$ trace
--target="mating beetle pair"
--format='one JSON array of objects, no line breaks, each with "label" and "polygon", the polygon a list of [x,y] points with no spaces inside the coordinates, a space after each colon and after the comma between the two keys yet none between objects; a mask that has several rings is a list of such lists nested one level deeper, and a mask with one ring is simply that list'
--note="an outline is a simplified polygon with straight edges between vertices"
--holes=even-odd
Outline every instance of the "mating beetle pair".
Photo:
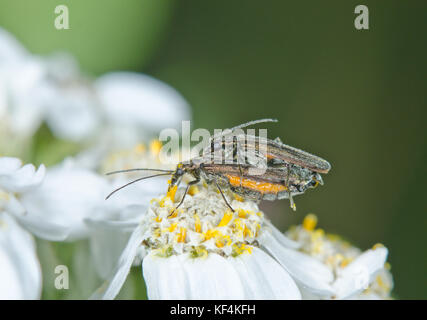
[{"label": "mating beetle pair", "polygon": [[304,193],[307,189],[315,187],[323,182],[320,174],[327,173],[332,168],[326,160],[306,152],[284,144],[278,139],[273,140],[257,136],[243,134],[240,129],[257,123],[278,121],[271,119],[263,119],[250,122],[237,126],[222,133],[211,137],[209,146],[203,150],[203,155],[193,158],[187,162],[179,163],[174,171],[140,168],[112,172],[108,174],[141,170],[159,172],[154,175],[137,179],[113,191],[107,198],[128,185],[144,179],[162,175],[172,175],[169,189],[179,184],[186,173],[190,175],[195,179],[188,183],[181,201],[171,214],[182,204],[191,185],[199,183],[202,179],[209,184],[215,184],[229,208],[234,211],[221,189],[227,189],[244,198],[257,201],[262,200],[290,199],[290,205],[295,211],[295,206],[292,196]]}]

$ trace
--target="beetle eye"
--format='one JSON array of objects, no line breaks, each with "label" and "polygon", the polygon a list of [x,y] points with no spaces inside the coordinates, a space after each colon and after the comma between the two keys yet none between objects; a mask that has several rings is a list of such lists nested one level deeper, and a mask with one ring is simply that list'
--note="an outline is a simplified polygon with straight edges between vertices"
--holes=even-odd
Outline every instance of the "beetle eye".
[{"label": "beetle eye", "polygon": [[313,188],[317,187],[319,183],[317,180],[311,180],[310,182],[310,186]]}]

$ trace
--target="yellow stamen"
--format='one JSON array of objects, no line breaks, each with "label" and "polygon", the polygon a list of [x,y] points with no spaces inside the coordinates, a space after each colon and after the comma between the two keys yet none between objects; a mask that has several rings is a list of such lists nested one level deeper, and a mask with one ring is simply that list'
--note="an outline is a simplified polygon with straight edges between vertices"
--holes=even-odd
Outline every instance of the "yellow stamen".
[{"label": "yellow stamen", "polygon": [[177,238],[176,241],[179,242],[184,242],[186,237],[186,228],[181,227],[180,230],[181,231],[177,234]]},{"label": "yellow stamen", "polygon": [[175,195],[177,191],[178,186],[176,184],[176,186],[169,188],[168,193],[167,191],[166,197],[167,197],[173,202],[175,202]]},{"label": "yellow stamen", "polygon": [[136,145],[134,148],[134,152],[137,153],[144,153],[146,151],[146,147],[145,145],[141,143],[141,144]]},{"label": "yellow stamen", "polygon": [[208,251],[202,246],[196,246],[198,247],[194,247],[194,248],[191,252],[191,257],[194,258],[206,258],[208,255]]},{"label": "yellow stamen", "polygon": [[248,246],[243,243],[239,245],[235,244],[233,246],[233,251],[232,256],[236,257],[244,253],[252,253],[252,247]]},{"label": "yellow stamen", "polygon": [[198,193],[200,192],[198,187],[194,185],[193,185],[189,187],[188,194],[192,196],[193,196]]},{"label": "yellow stamen", "polygon": [[340,266],[343,268],[350,264],[353,260],[354,259],[348,258],[344,258],[341,263]]},{"label": "yellow stamen", "polygon": [[150,144],[150,151],[152,155],[158,156],[162,147],[162,143],[158,140],[152,140]]},{"label": "yellow stamen", "polygon": [[303,223],[303,228],[308,231],[313,231],[315,228],[317,224],[317,217],[313,214],[309,214],[304,218]]},{"label": "yellow stamen", "polygon": [[215,238],[219,236],[222,236],[222,234],[219,230],[213,229],[209,229],[211,230],[207,230],[204,234],[205,240],[208,240],[215,237]]},{"label": "yellow stamen", "polygon": [[201,231],[201,222],[199,217],[196,213],[194,216],[195,222],[195,231],[198,233],[202,232]]},{"label": "yellow stamen", "polygon": [[246,218],[248,216],[248,212],[246,210],[240,209],[239,208],[238,213],[239,218]]},{"label": "yellow stamen", "polygon": [[156,238],[160,237],[161,233],[161,232],[160,228],[158,228],[154,230],[153,233],[154,237]]},{"label": "yellow stamen", "polygon": [[234,194],[234,197],[237,201],[244,202],[244,198],[236,194]]},{"label": "yellow stamen", "polygon": [[228,225],[228,224],[231,220],[233,216],[233,214],[231,212],[227,211],[222,218],[218,225],[218,227],[223,227],[227,225]]},{"label": "yellow stamen", "polygon": [[243,234],[244,234],[245,237],[253,237],[253,234],[251,230],[245,225]]},{"label": "yellow stamen", "polygon": [[168,228],[167,229],[168,232],[172,232],[176,229],[177,225],[177,223],[172,223],[174,224],[170,224],[172,225]]},{"label": "yellow stamen", "polygon": [[379,248],[384,248],[384,245],[380,243],[375,244],[372,248],[374,250],[378,249]]},{"label": "yellow stamen", "polygon": [[175,209],[171,209],[171,211],[173,210],[173,213],[172,214],[168,216],[168,219],[176,218],[178,214],[178,210],[177,210],[174,208]]},{"label": "yellow stamen", "polygon": [[377,283],[379,287],[386,291],[389,291],[390,289],[390,287],[385,283],[380,275],[377,275],[376,280]]},{"label": "yellow stamen", "polygon": [[229,245],[231,244],[231,237],[227,235],[216,236],[216,241],[215,243],[218,248],[221,248],[225,246],[226,244]]},{"label": "yellow stamen", "polygon": [[170,257],[173,253],[173,249],[172,247],[167,245],[161,248],[153,250],[154,255],[158,256],[159,257],[165,258]]}]

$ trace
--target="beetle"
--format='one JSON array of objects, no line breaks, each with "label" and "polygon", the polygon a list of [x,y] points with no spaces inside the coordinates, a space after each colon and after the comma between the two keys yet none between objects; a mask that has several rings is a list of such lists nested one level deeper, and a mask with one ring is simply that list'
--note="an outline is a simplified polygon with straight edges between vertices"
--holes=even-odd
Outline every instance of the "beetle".
[{"label": "beetle", "polygon": [[[108,174],[141,170],[159,172],[153,175],[135,180],[115,190],[108,195],[107,199],[114,193],[128,185],[147,178],[164,175],[171,175],[169,190],[179,184],[186,173],[195,178],[187,184],[183,197],[172,213],[181,206],[190,187],[198,183],[203,179],[208,184],[215,184],[228,207],[234,212],[222,189],[227,189],[244,198],[257,201],[264,200],[289,199],[291,208],[296,209],[293,196],[303,194],[307,189],[314,188],[323,182],[321,175],[329,172],[331,165],[326,160],[302,150],[289,146],[281,142],[279,138],[272,140],[267,138],[236,132],[240,129],[255,124],[265,122],[277,122],[273,119],[262,119],[243,124],[227,130],[220,134],[212,136],[208,147],[203,150],[203,155],[178,164],[175,170],[163,170],[139,168],[135,169],[116,171]],[[234,139],[223,139],[231,136]],[[232,161],[221,161],[227,159]]]}]

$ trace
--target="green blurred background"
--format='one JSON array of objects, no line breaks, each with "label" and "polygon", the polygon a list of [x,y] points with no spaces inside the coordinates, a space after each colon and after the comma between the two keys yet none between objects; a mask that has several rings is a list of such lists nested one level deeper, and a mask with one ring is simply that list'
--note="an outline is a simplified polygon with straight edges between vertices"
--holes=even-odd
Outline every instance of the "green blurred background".
[{"label": "green blurred background", "polygon": [[[313,212],[318,215],[320,226],[329,232],[342,235],[364,250],[379,242],[387,245],[395,283],[394,296],[404,299],[427,299],[427,231],[426,206],[422,197],[426,195],[426,173],[427,147],[426,143],[427,1],[364,1],[370,12],[370,30],[357,31],[354,27],[354,9],[361,1],[259,1],[237,0],[230,1],[166,0],[107,0],[2,0],[0,4],[0,25],[10,31],[34,53],[45,54],[60,50],[69,51],[77,57],[84,72],[94,76],[113,70],[127,70],[142,71],[167,82],[183,94],[193,107],[194,128],[226,128],[249,120],[267,117],[277,117],[281,122],[268,126],[270,137],[280,136],[284,142],[324,157],[332,163],[332,170],[324,179],[326,185],[295,199],[298,211],[292,213],[286,200],[261,204],[269,216],[283,231],[291,224],[300,223],[306,213]],[[60,4],[68,5],[71,30],[55,30],[54,25],[54,8]],[[132,278],[140,278],[139,271],[132,274]],[[137,292],[143,296],[144,288],[136,288]]]}]

